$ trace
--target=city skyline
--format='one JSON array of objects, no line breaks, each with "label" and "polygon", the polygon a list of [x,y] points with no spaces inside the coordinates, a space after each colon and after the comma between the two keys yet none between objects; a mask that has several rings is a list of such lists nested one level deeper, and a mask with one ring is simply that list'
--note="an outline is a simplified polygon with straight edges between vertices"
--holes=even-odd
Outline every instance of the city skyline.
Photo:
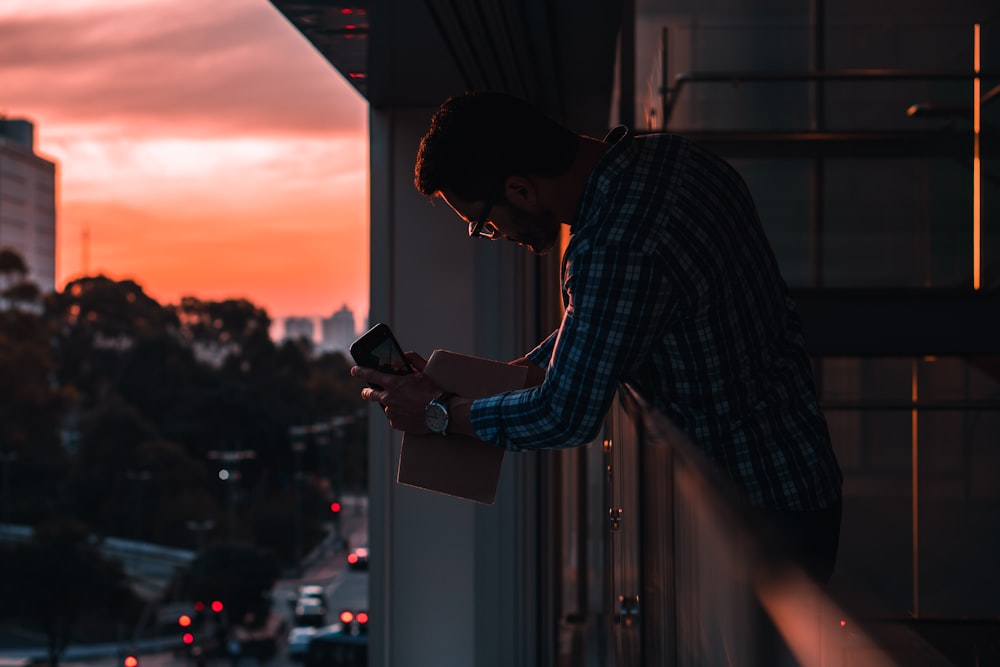
[{"label": "city skyline", "polygon": [[57,288],[85,274],[133,280],[160,303],[176,303],[186,294],[207,300],[245,298],[265,309],[276,323],[289,316],[330,314],[345,304],[363,319],[368,312],[368,147],[366,102],[266,0],[221,0],[208,11],[193,12],[168,0],[61,0],[45,3],[9,0],[0,9],[0,116],[34,122],[36,153],[57,163]]},{"label": "city skyline", "polygon": [[340,308],[328,315],[306,314],[289,316],[280,320],[281,331],[280,336],[272,329],[272,338],[285,340],[304,337],[319,345],[320,349],[348,351],[350,345],[367,326],[368,318],[366,314],[360,318],[347,304],[343,304]]}]

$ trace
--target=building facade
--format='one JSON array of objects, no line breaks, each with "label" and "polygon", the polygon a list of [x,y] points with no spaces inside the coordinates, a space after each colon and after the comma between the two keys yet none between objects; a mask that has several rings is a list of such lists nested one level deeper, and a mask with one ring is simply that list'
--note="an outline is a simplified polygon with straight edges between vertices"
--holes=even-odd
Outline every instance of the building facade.
[{"label": "building facade", "polygon": [[12,249],[22,257],[28,269],[27,280],[36,284],[43,293],[55,290],[56,266],[56,164],[36,154],[34,148],[34,125],[29,120],[0,118],[0,246]]},{"label": "building facade", "polygon": [[[998,460],[1000,327],[997,304],[998,229],[997,144],[988,131],[1000,123],[1000,29],[993,4],[981,0],[868,3],[749,0],[602,2],[560,0],[333,4],[271,0],[371,104],[371,319],[389,323],[409,350],[447,349],[501,360],[519,357],[559,323],[558,257],[534,258],[508,243],[473,243],[461,233],[427,232],[456,228],[447,207],[428,207],[412,186],[414,153],[431,116],[444,98],[472,89],[500,89],[528,98],[577,131],[599,137],[621,122],[639,131],[670,131],[688,136],[732,161],[749,183],[786,278],[800,304],[837,453],[845,473],[844,528],[835,591],[864,590],[869,617],[923,631],[925,619],[961,624],[1000,616]],[[642,475],[658,470],[638,446],[620,458],[618,423],[603,440],[568,452],[507,455],[495,505],[483,506],[395,484],[400,439],[373,410],[370,435],[371,665],[416,667],[433,665],[524,666],[754,663],[684,660],[678,607],[654,609],[650,576],[667,574],[682,584],[684,543],[662,547],[676,520],[700,504],[670,503],[659,528],[629,521],[649,509],[646,491],[669,478]],[[705,594],[724,590],[715,571],[704,573],[682,603],[701,608],[706,636],[724,638],[719,622],[741,618],[734,602],[711,608]],[[839,664],[918,664],[871,661],[852,653],[853,625],[835,626]],[[987,644],[967,640],[961,664],[983,663]],[[651,554],[661,555],[661,570],[648,568]]]},{"label": "building facade", "polygon": [[348,351],[351,344],[358,336],[357,328],[353,311],[346,304],[327,318],[321,318],[321,329],[322,339],[321,346],[324,351]]},{"label": "building facade", "polygon": [[284,319],[284,340],[295,340],[304,339],[310,343],[314,341],[315,325],[313,318],[307,317],[288,317]]}]

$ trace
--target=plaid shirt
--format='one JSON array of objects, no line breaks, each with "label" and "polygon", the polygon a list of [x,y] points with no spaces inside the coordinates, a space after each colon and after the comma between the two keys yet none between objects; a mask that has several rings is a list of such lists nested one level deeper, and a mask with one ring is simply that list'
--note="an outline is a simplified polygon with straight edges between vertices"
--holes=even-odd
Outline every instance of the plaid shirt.
[{"label": "plaid shirt", "polygon": [[841,476],[818,403],[799,319],[744,182],[729,164],[682,138],[667,134],[633,137],[619,127],[607,139],[614,144],[596,166],[585,187],[562,264],[562,297],[566,310],[560,327],[527,356],[548,372],[542,385],[474,401],[471,422],[481,438],[513,451],[573,447],[596,438],[619,385],[626,382],[675,423],[744,491],[753,506],[806,511],[827,507],[840,496]]}]

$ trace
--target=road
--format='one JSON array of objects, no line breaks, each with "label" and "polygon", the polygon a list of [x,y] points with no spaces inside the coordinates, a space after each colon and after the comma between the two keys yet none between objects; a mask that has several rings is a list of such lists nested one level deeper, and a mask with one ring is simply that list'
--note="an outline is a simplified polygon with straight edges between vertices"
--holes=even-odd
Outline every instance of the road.
[{"label": "road", "polygon": [[[274,589],[274,610],[286,619],[290,627],[294,626],[292,608],[288,603],[289,594],[293,594],[300,585],[314,584],[323,586],[329,610],[328,622],[333,623],[341,610],[366,611],[368,607],[368,572],[347,570],[345,551],[334,549],[330,538],[330,545],[314,553],[298,577],[278,580]],[[82,657],[72,654],[60,663],[66,667],[123,667],[124,657],[135,654],[139,659],[138,667],[196,667],[192,659],[154,645],[134,647],[124,644],[119,647],[105,647],[101,654],[93,657]],[[351,507],[343,518],[344,536],[351,547],[367,545],[367,507]],[[236,662],[228,658],[210,659],[203,663],[206,667],[256,667],[261,664],[270,667],[301,667],[302,663],[288,658],[283,643],[277,655],[265,662],[247,656]],[[0,663],[6,664],[1,654]]]}]

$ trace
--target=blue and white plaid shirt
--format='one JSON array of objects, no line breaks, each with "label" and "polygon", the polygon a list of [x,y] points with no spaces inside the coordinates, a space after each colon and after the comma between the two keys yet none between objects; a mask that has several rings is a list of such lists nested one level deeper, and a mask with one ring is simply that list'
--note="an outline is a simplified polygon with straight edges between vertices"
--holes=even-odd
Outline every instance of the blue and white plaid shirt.
[{"label": "blue and white plaid shirt", "polygon": [[513,451],[572,447],[592,441],[598,434],[619,385],[628,383],[674,422],[744,491],[753,506],[804,511],[825,508],[840,497],[841,475],[818,402],[799,320],[745,183],[730,165],[681,137],[666,134],[635,137],[619,128],[607,140],[615,143],[592,171],[571,229],[571,238],[562,263],[562,297],[566,310],[560,327],[527,356],[547,372],[542,385],[474,401],[471,422],[481,438]]}]

